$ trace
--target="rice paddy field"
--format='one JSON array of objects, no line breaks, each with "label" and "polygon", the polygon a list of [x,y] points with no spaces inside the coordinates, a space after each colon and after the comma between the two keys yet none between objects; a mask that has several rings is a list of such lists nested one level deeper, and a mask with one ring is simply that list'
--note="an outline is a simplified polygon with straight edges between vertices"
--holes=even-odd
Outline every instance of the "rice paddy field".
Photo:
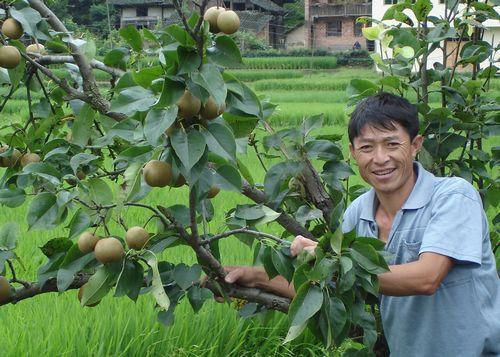
[{"label": "rice paddy field", "polygon": [[[354,341],[334,350],[326,350],[308,333],[289,344],[282,343],[287,331],[287,317],[279,312],[248,319],[238,318],[238,311],[229,306],[210,301],[195,315],[186,300],[176,308],[174,325],[166,328],[157,321],[153,298],[149,295],[140,296],[136,304],[126,298],[107,297],[95,308],[81,308],[74,290],[62,294],[50,293],[0,308],[0,356],[294,356],[337,356]],[[345,110],[346,94],[345,89],[352,78],[376,79],[378,74],[370,69],[360,68],[350,69],[340,68],[332,70],[230,70],[260,94],[280,106],[270,121],[275,128],[297,125],[307,115],[324,113],[326,122],[321,134],[345,133],[346,117]],[[17,221],[22,227],[17,252],[19,259],[14,264],[19,275],[26,280],[35,280],[37,267],[46,259],[38,248],[51,238],[67,235],[67,230],[60,228],[50,231],[28,231],[25,219],[28,203],[16,209],[1,208],[0,225],[10,221]],[[251,264],[252,251],[234,238],[222,240],[220,247],[224,264]],[[237,204],[246,202],[241,196],[222,191],[213,201],[216,208],[215,217],[209,228],[213,233],[222,231],[225,212]],[[187,202],[187,189],[154,189],[147,198],[147,203],[167,205]],[[1,114],[2,118],[9,117],[13,120],[27,118],[28,112],[25,91],[16,94]],[[196,263],[193,253],[183,246],[165,251],[161,257],[174,263],[183,262],[189,265]],[[250,151],[242,159],[256,180],[262,182],[265,174],[254,153]],[[129,208],[126,214],[127,225],[142,225],[148,218],[147,214],[136,208]],[[262,229],[279,235],[279,226],[272,224]],[[123,230],[117,225],[110,225],[113,234],[124,235]],[[500,96],[500,84],[497,80],[492,96]]]}]

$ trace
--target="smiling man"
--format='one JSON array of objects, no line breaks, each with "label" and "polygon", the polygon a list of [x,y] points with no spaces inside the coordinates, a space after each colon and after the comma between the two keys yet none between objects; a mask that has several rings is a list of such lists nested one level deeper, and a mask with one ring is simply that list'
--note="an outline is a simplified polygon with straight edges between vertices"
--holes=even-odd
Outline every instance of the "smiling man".
[{"label": "smiling man", "polygon": [[[423,139],[418,133],[419,127],[417,109],[403,98],[387,93],[381,93],[361,101],[353,112],[348,128],[351,154],[358,164],[360,176],[373,187],[353,202],[345,212],[342,229],[346,232],[356,229],[357,235],[382,240],[393,257],[390,262],[390,271],[379,275],[380,291],[380,306],[383,326],[392,356],[410,357],[415,356],[500,356],[500,283],[490,242],[488,224],[479,194],[471,184],[460,178],[439,178],[428,172],[414,159],[422,146]],[[251,267],[232,267],[225,280],[245,285],[261,287],[285,296],[294,296],[294,290],[282,276],[269,280],[263,269]],[[298,235],[292,244],[291,251],[294,256],[304,249],[313,252],[317,243]]]}]

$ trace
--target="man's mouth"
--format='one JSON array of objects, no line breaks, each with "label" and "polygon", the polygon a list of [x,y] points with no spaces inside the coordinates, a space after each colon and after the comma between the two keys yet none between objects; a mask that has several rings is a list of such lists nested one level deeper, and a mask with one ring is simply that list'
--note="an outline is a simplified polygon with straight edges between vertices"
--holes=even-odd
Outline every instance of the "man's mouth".
[{"label": "man's mouth", "polygon": [[391,169],[377,170],[371,172],[377,176],[382,177],[389,175],[395,171],[397,169],[393,168],[389,168]]}]

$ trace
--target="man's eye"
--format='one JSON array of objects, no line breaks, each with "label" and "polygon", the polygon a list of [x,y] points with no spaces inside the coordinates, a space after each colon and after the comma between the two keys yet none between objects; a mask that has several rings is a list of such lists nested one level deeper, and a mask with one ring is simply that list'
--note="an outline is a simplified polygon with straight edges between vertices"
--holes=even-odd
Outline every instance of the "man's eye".
[{"label": "man's eye", "polygon": [[388,145],[390,147],[396,147],[400,145],[400,143],[398,142],[389,142]]},{"label": "man's eye", "polygon": [[360,149],[361,151],[366,152],[371,150],[372,148],[372,146],[368,145],[363,145],[365,146],[361,146]]}]

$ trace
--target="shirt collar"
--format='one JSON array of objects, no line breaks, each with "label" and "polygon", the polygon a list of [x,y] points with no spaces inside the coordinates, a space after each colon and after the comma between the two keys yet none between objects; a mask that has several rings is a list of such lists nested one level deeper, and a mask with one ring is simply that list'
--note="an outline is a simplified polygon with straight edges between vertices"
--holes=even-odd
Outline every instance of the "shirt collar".
[{"label": "shirt collar", "polygon": [[[423,168],[421,164],[415,161],[413,164],[414,170],[417,175],[417,180],[409,196],[401,209],[417,209],[422,207],[430,201],[432,195],[434,183],[434,175]],[[375,191],[372,187],[366,194],[366,200],[367,204],[362,206],[360,217],[361,219],[375,222],[375,211],[378,204],[378,200],[375,193]]]}]

